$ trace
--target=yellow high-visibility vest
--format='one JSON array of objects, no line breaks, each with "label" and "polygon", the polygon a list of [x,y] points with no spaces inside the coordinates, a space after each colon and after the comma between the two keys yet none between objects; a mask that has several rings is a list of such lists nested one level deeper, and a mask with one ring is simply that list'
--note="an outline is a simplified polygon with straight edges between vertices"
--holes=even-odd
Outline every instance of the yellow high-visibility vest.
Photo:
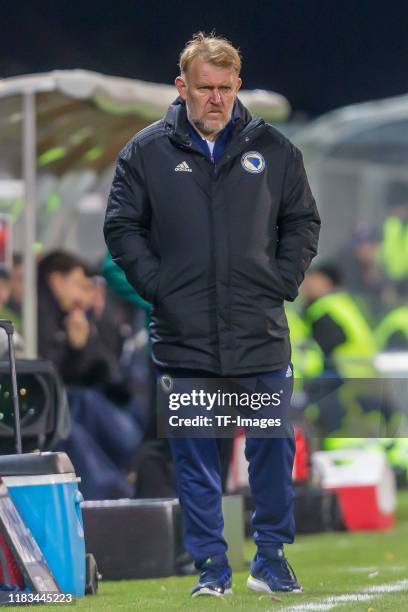
[{"label": "yellow high-visibility vest", "polygon": [[381,258],[385,272],[390,279],[398,282],[408,276],[408,224],[404,222],[398,217],[394,216],[390,216],[386,220],[383,227],[383,240],[381,250]]},{"label": "yellow high-visibility vest", "polygon": [[364,317],[358,305],[348,293],[339,291],[328,294],[319,298],[306,309],[306,320],[311,325],[327,314],[342,330],[345,336],[345,341],[334,348],[332,358],[340,374],[347,378],[360,378],[371,377],[375,375],[373,360],[377,350],[377,346],[374,334]]}]

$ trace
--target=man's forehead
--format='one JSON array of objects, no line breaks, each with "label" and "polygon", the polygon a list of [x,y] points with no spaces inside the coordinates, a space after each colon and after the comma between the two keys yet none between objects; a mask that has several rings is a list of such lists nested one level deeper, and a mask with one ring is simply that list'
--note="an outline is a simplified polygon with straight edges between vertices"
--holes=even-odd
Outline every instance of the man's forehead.
[{"label": "man's forehead", "polygon": [[220,84],[226,82],[232,82],[238,78],[236,71],[232,67],[228,68],[225,68],[217,66],[200,58],[195,58],[191,63],[188,69],[187,78],[192,79],[195,81],[203,81],[210,82],[214,84]]}]

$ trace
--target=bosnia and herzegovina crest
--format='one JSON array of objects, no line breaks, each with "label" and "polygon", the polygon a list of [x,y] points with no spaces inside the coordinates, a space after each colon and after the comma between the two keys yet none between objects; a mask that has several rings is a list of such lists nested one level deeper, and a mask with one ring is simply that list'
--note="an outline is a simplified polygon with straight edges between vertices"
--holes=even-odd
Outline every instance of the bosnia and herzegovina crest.
[{"label": "bosnia and herzegovina crest", "polygon": [[255,151],[251,151],[243,154],[241,160],[242,167],[248,172],[253,173],[260,173],[264,170],[265,166],[265,161],[263,157],[259,152]]}]

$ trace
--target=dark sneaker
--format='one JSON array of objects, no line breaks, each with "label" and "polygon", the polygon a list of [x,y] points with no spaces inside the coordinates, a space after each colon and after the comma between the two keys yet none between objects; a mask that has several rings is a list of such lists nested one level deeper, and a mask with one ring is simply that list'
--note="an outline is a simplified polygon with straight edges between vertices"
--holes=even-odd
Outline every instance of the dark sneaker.
[{"label": "dark sneaker", "polygon": [[232,572],[225,555],[221,555],[205,559],[202,563],[196,564],[197,569],[200,571],[200,576],[199,581],[193,589],[191,593],[193,597],[204,595],[220,596],[232,594]]},{"label": "dark sneaker", "polygon": [[258,553],[255,556],[251,564],[251,573],[247,581],[247,587],[252,590],[266,592],[302,592],[302,588],[298,582],[293,571],[285,557],[282,549],[276,549],[273,551],[268,551],[267,555]]}]

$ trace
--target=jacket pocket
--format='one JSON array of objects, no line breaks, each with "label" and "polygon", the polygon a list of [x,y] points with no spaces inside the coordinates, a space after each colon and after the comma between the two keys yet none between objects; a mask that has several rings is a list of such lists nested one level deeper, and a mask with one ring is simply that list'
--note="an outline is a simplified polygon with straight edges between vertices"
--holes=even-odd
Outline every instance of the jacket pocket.
[{"label": "jacket pocket", "polygon": [[293,302],[297,297],[299,292],[299,288],[297,282],[296,283],[297,271],[293,269],[293,273],[289,279],[290,280],[285,280],[282,275],[280,271],[279,265],[279,261],[277,259],[274,264],[278,275],[280,279],[283,290],[284,298],[285,300]]},{"label": "jacket pocket", "polygon": [[159,269],[153,278],[149,280],[149,282],[143,287],[143,291],[139,291],[139,293],[143,299],[152,304],[155,304],[157,299],[160,282],[160,267]]},{"label": "jacket pocket", "polygon": [[154,283],[152,295],[152,304],[157,304],[160,299],[162,284],[162,266],[160,266],[157,273]]}]

